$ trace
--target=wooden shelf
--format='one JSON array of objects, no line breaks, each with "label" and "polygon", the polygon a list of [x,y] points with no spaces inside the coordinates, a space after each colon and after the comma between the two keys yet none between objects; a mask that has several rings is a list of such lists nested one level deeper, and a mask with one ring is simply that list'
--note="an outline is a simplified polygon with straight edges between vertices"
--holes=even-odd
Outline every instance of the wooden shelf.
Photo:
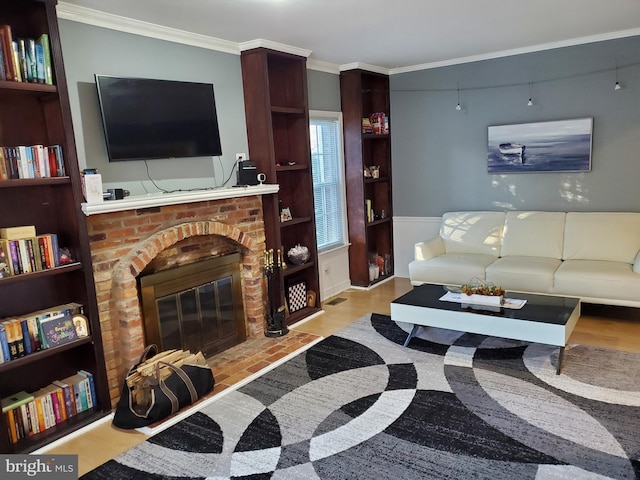
[{"label": "wooden shelf", "polygon": [[0,180],[0,188],[15,188],[34,187],[50,185],[62,185],[69,184],[71,181],[67,175],[63,177],[52,177],[29,179],[18,179]]},{"label": "wooden shelf", "polygon": [[304,108],[296,108],[286,107],[272,106],[271,108],[271,112],[275,114],[293,115],[296,116],[305,115],[305,112],[306,113]]},{"label": "wooden shelf", "polygon": [[0,219],[0,227],[34,225],[37,234],[56,234],[60,248],[69,248],[75,262],[55,268],[16,275],[0,279],[0,300],[3,316],[19,318],[38,311],[73,302],[81,304],[88,320],[91,335],[60,346],[35,352],[0,364],[0,397],[4,398],[21,391],[34,392],[81,370],[89,371],[93,375],[95,392],[93,409],[79,414],[44,431],[14,443],[10,440],[6,414],[0,415],[0,453],[25,453],[33,451],[82,427],[110,412],[111,406],[97,305],[86,220],[80,209],[83,198],[67,86],[62,57],[55,0],[1,0],[0,23],[10,25],[14,36],[36,40],[46,33],[49,39],[51,66],[54,85],[0,80],[0,146],[58,145],[62,147],[66,177],[0,180],[0,204],[6,206]]},{"label": "wooden shelf", "polygon": [[[341,100],[345,145],[345,161],[347,176],[347,213],[351,248],[349,250],[349,263],[351,283],[358,286],[369,286],[381,280],[369,281],[368,266],[370,253],[393,256],[393,231],[391,138],[389,134],[362,133],[362,119],[376,112],[384,112],[390,120],[389,78],[385,75],[357,69],[340,72]],[[369,222],[364,205],[366,200],[370,200],[374,214],[381,215],[383,210],[386,217]],[[363,170],[371,166],[379,166],[379,178],[364,178]],[[385,278],[394,274],[392,270]]]},{"label": "wooden shelf", "polygon": [[[241,59],[249,150],[249,156],[270,181],[279,184],[280,188],[277,194],[263,197],[263,210],[267,249],[284,249],[285,253],[296,244],[306,245],[312,253],[312,260],[316,254],[315,222],[308,111],[306,58],[265,48],[258,48],[241,52]],[[303,265],[289,265],[279,277],[279,292],[275,292],[275,297],[285,297],[286,286],[291,282],[304,282],[309,290],[319,293],[319,279],[317,262],[311,261]],[[279,213],[281,208],[289,208],[294,218],[290,221],[281,223]],[[288,322],[298,321],[315,310],[304,309],[288,318]],[[289,161],[297,163],[288,166]]]},{"label": "wooden shelf", "polygon": [[10,91],[13,93],[18,92],[42,94],[54,94],[58,92],[58,86],[38,83],[22,82],[0,80],[0,95],[4,91]]},{"label": "wooden shelf", "polygon": [[51,357],[86,344],[94,342],[91,336],[86,337],[83,337],[67,344],[38,351],[10,361],[0,364],[0,372],[2,372],[29,364],[38,362]]},{"label": "wooden shelf", "polygon": [[280,222],[280,226],[281,228],[285,228],[289,227],[303,223],[311,222],[313,219],[310,217],[299,217],[297,218],[293,218],[292,220],[284,222]]},{"label": "wooden shelf", "polygon": [[79,270],[82,268],[82,264],[78,262],[75,262],[70,264],[57,267],[50,269],[39,271],[20,274],[0,279],[0,287],[6,285],[22,282],[29,282],[39,277],[43,277],[61,275],[75,270]]}]

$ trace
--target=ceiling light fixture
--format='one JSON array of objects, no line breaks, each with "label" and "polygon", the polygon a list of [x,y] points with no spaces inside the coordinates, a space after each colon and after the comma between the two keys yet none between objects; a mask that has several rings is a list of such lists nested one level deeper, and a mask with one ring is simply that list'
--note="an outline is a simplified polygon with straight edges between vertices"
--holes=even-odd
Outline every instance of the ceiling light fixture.
[{"label": "ceiling light fixture", "polygon": [[532,88],[533,84],[531,81],[529,84],[529,94],[530,92],[529,98],[527,104],[527,106],[533,106],[534,104],[533,100],[532,99]]},{"label": "ceiling light fixture", "polygon": [[456,111],[461,111],[462,109],[460,102],[460,90],[458,86],[457,91],[457,97],[458,103],[457,101]]},{"label": "ceiling light fixture", "polygon": [[623,89],[618,80],[618,67],[616,64],[615,76],[616,74],[616,80],[614,88],[615,91]]}]

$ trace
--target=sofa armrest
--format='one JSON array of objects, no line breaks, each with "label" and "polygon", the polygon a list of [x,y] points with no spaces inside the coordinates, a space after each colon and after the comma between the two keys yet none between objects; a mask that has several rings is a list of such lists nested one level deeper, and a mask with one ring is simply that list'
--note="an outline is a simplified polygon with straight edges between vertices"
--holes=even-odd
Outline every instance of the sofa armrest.
[{"label": "sofa armrest", "polygon": [[429,240],[415,244],[414,249],[414,256],[415,260],[428,260],[432,258],[436,257],[445,253],[444,241],[441,237],[435,237]]},{"label": "sofa armrest", "polygon": [[633,269],[633,272],[638,273],[640,273],[640,251],[639,251],[635,258],[632,269]]}]

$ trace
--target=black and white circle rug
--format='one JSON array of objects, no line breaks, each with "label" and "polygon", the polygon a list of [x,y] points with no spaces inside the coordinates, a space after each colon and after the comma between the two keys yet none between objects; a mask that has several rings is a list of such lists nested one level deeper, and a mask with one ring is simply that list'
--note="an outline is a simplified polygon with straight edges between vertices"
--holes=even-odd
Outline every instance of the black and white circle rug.
[{"label": "black and white circle rug", "polygon": [[408,479],[640,479],[640,355],[583,346],[569,346],[565,353],[561,375],[554,374],[558,351],[555,347],[424,327],[405,349],[402,345],[411,326],[394,322],[386,315],[370,314],[240,388],[223,395],[194,414],[85,475],[83,479]]}]

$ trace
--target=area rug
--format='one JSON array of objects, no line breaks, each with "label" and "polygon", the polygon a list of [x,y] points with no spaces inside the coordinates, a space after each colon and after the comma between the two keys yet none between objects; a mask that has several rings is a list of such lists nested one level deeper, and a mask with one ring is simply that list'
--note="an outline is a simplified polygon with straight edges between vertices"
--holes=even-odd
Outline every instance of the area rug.
[{"label": "area rug", "polygon": [[226,394],[194,414],[85,475],[84,479],[305,479],[521,479],[640,478],[640,355],[583,346],[570,346],[565,353],[561,375],[554,374],[559,349],[543,345],[424,327],[405,349],[402,345],[411,326],[392,322],[387,315],[370,314],[249,383]]}]

